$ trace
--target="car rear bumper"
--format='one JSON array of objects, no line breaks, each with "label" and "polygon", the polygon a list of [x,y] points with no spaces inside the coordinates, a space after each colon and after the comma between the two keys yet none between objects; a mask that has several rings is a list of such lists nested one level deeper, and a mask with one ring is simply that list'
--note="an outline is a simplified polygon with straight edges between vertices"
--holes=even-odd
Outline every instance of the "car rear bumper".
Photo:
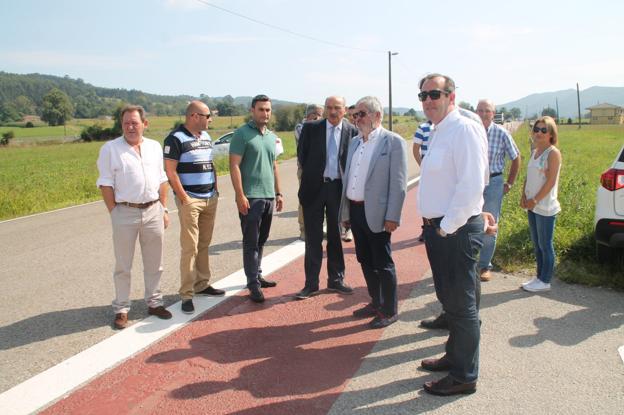
[{"label": "car rear bumper", "polygon": [[597,242],[609,246],[619,248],[624,248],[624,220],[616,219],[601,219],[596,223],[595,236]]}]

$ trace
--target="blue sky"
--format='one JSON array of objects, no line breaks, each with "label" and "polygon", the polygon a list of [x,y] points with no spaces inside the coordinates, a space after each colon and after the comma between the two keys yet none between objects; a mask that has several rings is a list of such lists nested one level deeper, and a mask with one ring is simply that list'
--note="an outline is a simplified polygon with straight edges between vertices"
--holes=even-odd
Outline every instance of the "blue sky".
[{"label": "blue sky", "polygon": [[393,106],[421,108],[417,100],[418,80],[428,72],[443,72],[453,77],[458,87],[457,98],[476,105],[478,99],[488,97],[501,104],[534,93],[574,88],[578,81],[582,90],[591,86],[624,86],[624,55],[621,51],[624,37],[624,2],[536,1],[513,2],[389,0],[375,2],[368,0],[318,1],[280,0],[202,0],[278,27],[346,47],[339,47],[309,40],[261,25],[209,6],[197,0],[108,0],[99,2],[84,0],[21,0],[3,2],[0,30],[0,70],[18,73],[44,73],[79,78],[98,86],[137,89],[152,93],[220,96],[228,94],[235,96],[265,93],[272,97],[300,102],[322,102],[327,95],[344,95],[350,103],[365,95],[377,95],[386,106],[388,99],[388,50],[400,52],[393,59]]}]

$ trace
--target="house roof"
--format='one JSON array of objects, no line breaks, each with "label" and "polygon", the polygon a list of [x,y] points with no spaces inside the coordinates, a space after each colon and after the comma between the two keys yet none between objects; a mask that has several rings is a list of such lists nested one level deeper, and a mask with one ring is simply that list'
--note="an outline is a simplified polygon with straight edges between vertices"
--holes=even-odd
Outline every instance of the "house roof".
[{"label": "house roof", "polygon": [[618,108],[622,108],[622,107],[615,105],[607,103],[602,103],[589,107],[585,108],[589,110],[597,109],[601,109]]}]

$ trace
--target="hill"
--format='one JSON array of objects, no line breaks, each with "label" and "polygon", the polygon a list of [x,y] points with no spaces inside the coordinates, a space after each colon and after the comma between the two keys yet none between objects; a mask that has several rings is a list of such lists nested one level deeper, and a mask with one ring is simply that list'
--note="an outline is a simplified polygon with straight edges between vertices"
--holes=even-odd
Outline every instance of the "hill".
[{"label": "hill", "polygon": [[[532,94],[518,100],[500,104],[496,103],[498,108],[505,107],[508,109],[515,107],[519,108],[522,112],[523,116],[528,115],[529,117],[535,114],[541,114],[542,109],[550,107],[556,109],[558,100],[559,112],[559,117],[569,117],[574,118],[578,116],[578,111],[576,89],[567,89],[558,91]],[[608,103],[621,106],[624,106],[624,87],[608,87],[594,86],[580,91],[581,115],[587,112],[586,108],[601,103]]]}]

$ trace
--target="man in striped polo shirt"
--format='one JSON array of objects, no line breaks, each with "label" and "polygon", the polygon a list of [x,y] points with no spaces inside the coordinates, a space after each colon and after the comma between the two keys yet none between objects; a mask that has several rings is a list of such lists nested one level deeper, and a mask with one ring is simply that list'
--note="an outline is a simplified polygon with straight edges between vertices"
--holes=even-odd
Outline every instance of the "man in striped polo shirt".
[{"label": "man in striped polo shirt", "polygon": [[185,123],[171,132],[164,141],[165,170],[174,193],[180,224],[180,240],[181,248],[180,269],[181,285],[179,291],[182,301],[181,309],[185,313],[190,314],[194,313],[193,295],[223,296],[225,292],[210,285],[211,274],[209,260],[209,248],[213,232],[218,200],[217,176],[213,163],[211,138],[206,131],[211,120],[211,113],[209,107],[201,101],[191,101],[186,110]]}]

